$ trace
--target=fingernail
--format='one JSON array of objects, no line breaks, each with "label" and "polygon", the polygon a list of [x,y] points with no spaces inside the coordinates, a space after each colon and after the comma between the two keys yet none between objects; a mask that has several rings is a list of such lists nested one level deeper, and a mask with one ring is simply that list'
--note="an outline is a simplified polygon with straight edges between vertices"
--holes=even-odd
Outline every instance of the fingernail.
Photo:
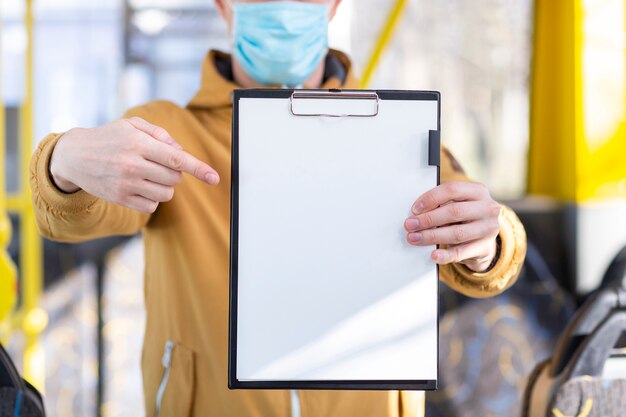
[{"label": "fingernail", "polygon": [[413,213],[418,214],[422,212],[424,208],[424,207],[423,203],[419,202],[418,201],[415,205],[414,203],[413,210],[412,208]]},{"label": "fingernail", "polygon": [[418,242],[421,240],[422,236],[422,234],[420,233],[410,233],[408,237],[409,237],[409,241],[414,242]]},{"label": "fingernail", "polygon": [[416,229],[419,225],[419,220],[417,219],[409,219],[406,221],[406,225],[408,229]]},{"label": "fingernail", "polygon": [[205,179],[206,177],[206,182],[213,185],[213,184],[217,184],[219,181],[219,177],[216,175],[212,173],[207,173]]},{"label": "fingernail", "polygon": [[444,261],[444,255],[443,253],[438,251],[434,251],[432,254],[432,256],[433,260],[439,262]]}]

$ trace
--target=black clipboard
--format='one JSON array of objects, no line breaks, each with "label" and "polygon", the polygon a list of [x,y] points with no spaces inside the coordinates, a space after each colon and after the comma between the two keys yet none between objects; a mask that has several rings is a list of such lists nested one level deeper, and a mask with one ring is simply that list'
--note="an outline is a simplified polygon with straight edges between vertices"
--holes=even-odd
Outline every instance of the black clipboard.
[{"label": "black clipboard", "polygon": [[[415,197],[440,183],[440,96],[439,92],[386,90],[368,91],[265,89],[234,90],[233,99],[229,341],[229,389],[310,389],[433,390],[437,388],[438,362],[438,267],[428,259],[432,248],[408,247],[401,229]],[[398,198],[394,208],[381,205],[381,212],[388,210],[397,220],[369,220],[379,236],[371,244],[351,243],[345,234],[350,232],[337,213],[346,212],[353,199],[369,200],[369,204],[378,204],[375,196],[401,184],[415,185],[415,190],[396,192],[388,199]],[[368,171],[368,158],[379,159],[384,174]],[[377,244],[391,254],[376,260]],[[354,276],[376,270],[375,276],[357,280]],[[300,228],[304,241],[296,237],[301,214],[305,227]],[[325,197],[331,199],[325,204],[315,205]],[[333,172],[315,172],[316,166]],[[418,262],[406,254],[411,250]],[[310,199],[317,192],[320,199]],[[388,227],[398,227],[390,234]]]}]

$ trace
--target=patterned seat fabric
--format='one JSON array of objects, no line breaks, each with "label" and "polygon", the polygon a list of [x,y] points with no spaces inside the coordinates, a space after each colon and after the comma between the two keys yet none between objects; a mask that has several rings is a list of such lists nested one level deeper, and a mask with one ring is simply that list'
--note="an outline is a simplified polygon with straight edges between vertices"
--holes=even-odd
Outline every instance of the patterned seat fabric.
[{"label": "patterned seat fabric", "polygon": [[560,387],[551,406],[551,411],[554,417],[565,417],[569,416],[584,417],[626,417],[626,379],[612,380],[605,380],[583,376],[571,380]]},{"label": "patterned seat fabric", "polygon": [[550,377],[549,373],[552,357],[538,364],[530,375],[524,398],[521,415],[523,417],[626,417],[626,379],[603,379],[599,377],[582,376],[571,379],[563,383],[559,383],[558,378]]},{"label": "patterned seat fabric", "polygon": [[525,268],[517,283],[503,294],[489,299],[476,300],[462,296],[441,284],[440,291],[441,318],[440,325],[440,342],[439,390],[426,393],[426,415],[430,417],[519,417],[523,390],[530,372],[536,363],[551,355],[558,335],[575,310],[573,301],[558,285],[534,247],[529,245]]}]

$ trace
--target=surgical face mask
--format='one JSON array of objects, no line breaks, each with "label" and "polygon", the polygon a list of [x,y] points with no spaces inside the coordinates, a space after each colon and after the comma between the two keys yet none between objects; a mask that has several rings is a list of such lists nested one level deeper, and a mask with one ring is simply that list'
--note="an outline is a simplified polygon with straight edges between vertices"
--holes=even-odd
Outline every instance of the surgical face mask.
[{"label": "surgical face mask", "polygon": [[233,35],[235,59],[247,74],[260,84],[269,85],[300,86],[310,77],[328,51],[328,17],[330,4],[311,3],[294,1],[265,1],[267,2],[234,3],[234,26]]}]

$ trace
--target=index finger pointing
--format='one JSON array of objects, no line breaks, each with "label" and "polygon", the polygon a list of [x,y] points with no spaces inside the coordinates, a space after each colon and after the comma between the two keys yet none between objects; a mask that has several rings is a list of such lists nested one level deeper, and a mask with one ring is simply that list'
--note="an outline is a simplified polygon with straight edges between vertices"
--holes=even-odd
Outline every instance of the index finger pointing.
[{"label": "index finger pointing", "polygon": [[461,201],[478,200],[484,197],[485,193],[488,193],[483,185],[478,183],[464,182],[446,182],[430,190],[419,197],[412,207],[412,212],[416,215],[436,208],[449,202],[456,201]]},{"label": "index finger pointing", "polygon": [[213,168],[186,152],[158,142],[152,142],[145,157],[150,160],[177,171],[189,173],[198,179],[212,185],[218,184],[220,180],[218,173]]}]

